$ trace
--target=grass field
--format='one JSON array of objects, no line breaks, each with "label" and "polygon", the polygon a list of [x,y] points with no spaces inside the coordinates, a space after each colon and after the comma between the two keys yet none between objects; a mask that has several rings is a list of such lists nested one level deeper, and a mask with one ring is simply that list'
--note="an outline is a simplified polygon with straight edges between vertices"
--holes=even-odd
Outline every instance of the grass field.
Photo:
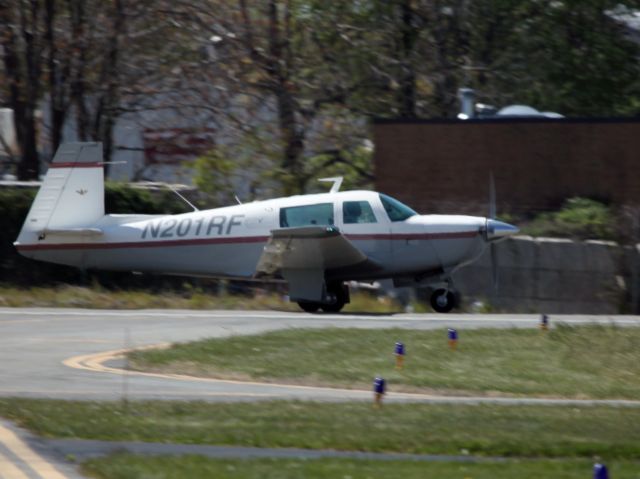
[{"label": "grass field", "polygon": [[389,452],[542,458],[575,458],[592,459],[596,454],[608,460],[617,459],[633,460],[640,457],[640,408],[527,406],[404,404],[389,404],[377,411],[368,402],[336,403],[317,403],[280,401],[249,403],[155,402],[132,402],[126,410],[121,403],[60,401],[19,399],[15,400],[0,400],[0,414],[44,436],[53,437],[267,447],[290,447],[358,451]]},{"label": "grass field", "polygon": [[[82,465],[88,476],[105,479],[162,478],[376,478],[417,478],[429,477],[465,479],[540,478],[569,479],[590,477],[594,457],[601,456],[615,479],[640,479],[640,408],[421,404],[387,404],[375,410],[369,402],[329,403],[277,401],[249,403],[158,402],[87,402],[20,399],[0,399],[0,414],[42,435],[56,437],[196,444],[457,455],[479,458],[506,457],[505,461],[486,460],[475,463],[353,460],[347,459],[298,460],[217,460],[194,456],[170,457],[144,457],[120,454],[90,461]],[[457,351],[448,350],[445,328],[435,331],[337,329],[280,331],[251,337],[242,336],[178,345],[172,349],[133,353],[130,360],[134,367],[214,376],[370,388],[374,374],[385,375],[392,391],[436,391],[461,394],[494,394],[637,399],[640,395],[640,329],[609,326],[557,327],[545,334],[537,330],[462,330]],[[394,342],[404,341],[408,352],[403,371],[395,371]]]},{"label": "grass field", "polygon": [[[241,336],[175,345],[169,349],[140,351],[130,354],[130,364],[134,369],[149,370],[225,378],[276,381],[300,384],[337,386],[369,389],[375,375],[383,375],[392,391],[419,391],[482,395],[526,395],[583,398],[640,398],[640,328],[621,328],[613,326],[594,326],[571,327],[559,325],[547,334],[534,330],[462,330],[457,351],[448,350],[445,329],[433,331],[339,329],[305,330],[285,330],[254,336]],[[404,341],[407,351],[404,370],[395,370],[394,345],[396,341]]]},{"label": "grass field", "polygon": [[[259,287],[252,296],[225,294],[210,294],[194,289],[180,293],[164,291],[160,294],[151,291],[133,290],[108,291],[98,287],[85,287],[65,285],[57,287],[20,288],[0,285],[0,307],[65,307],[99,309],[223,309],[301,311],[297,304],[289,302],[277,294],[260,292]],[[402,312],[402,306],[387,297],[379,299],[365,293],[354,293],[350,304],[346,305],[344,311],[365,311],[375,313]],[[417,310],[424,311],[424,306],[416,305]]]},{"label": "grass field", "polygon": [[[149,477],[156,479],[184,478],[249,479],[349,478],[354,479],[374,478],[379,479],[421,479],[428,478],[451,479],[538,479],[542,478],[565,479],[583,479],[591,477],[593,461],[582,460],[542,461],[513,460],[489,463],[469,463],[355,460],[337,459],[307,460],[217,460],[194,456],[152,458],[120,454],[97,460],[91,460],[84,466],[84,471],[103,479],[125,479]],[[611,477],[618,479],[639,479],[640,462],[616,461],[607,464]]]}]

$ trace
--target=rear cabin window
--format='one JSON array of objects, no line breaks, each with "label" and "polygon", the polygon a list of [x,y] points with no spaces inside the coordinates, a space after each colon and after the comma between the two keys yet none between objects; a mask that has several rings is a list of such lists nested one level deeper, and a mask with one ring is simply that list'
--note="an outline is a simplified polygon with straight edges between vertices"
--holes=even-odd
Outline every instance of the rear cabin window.
[{"label": "rear cabin window", "polygon": [[323,203],[310,205],[281,208],[280,213],[280,227],[293,227],[317,225],[334,225],[333,203]]},{"label": "rear cabin window", "polygon": [[345,224],[368,223],[375,223],[376,219],[370,204],[366,201],[348,201],[343,203],[343,221]]}]

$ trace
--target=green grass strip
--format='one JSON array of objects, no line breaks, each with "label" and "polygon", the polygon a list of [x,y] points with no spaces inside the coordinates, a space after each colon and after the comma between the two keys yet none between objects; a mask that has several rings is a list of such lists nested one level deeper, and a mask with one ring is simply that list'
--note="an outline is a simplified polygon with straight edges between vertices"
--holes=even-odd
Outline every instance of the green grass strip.
[{"label": "green grass strip", "polygon": [[[95,285],[90,287],[66,285],[55,287],[42,287],[22,288],[2,284],[0,288],[0,307],[62,307],[96,309],[182,309],[205,310],[209,309],[232,310],[270,310],[302,312],[298,305],[287,300],[281,295],[266,292],[257,287],[253,289],[251,296],[240,294],[236,295],[227,293],[213,294],[194,288],[185,288],[183,292],[164,291],[160,294],[154,291],[133,289],[110,291]],[[388,298],[379,299],[367,293],[355,292],[352,296],[352,302],[345,307],[344,311],[380,313],[402,312],[400,304]],[[421,305],[415,305],[418,311],[432,311]]]},{"label": "green grass strip", "polygon": [[42,435],[54,437],[249,446],[262,447],[291,447],[358,451],[526,457],[594,457],[634,459],[640,457],[640,408],[527,406],[403,404],[388,404],[378,411],[368,402],[340,403],[317,403],[280,401],[247,403],[161,402],[132,402],[126,409],[119,403],[36,400],[0,400],[0,414]]},{"label": "green grass strip", "polygon": [[[244,479],[298,479],[302,477],[309,479],[321,478],[380,479],[422,479],[430,477],[444,479],[538,479],[543,478],[584,479],[591,476],[593,462],[585,460],[539,461],[513,460],[503,462],[483,463],[422,462],[404,461],[379,461],[342,459],[298,460],[267,459],[235,460],[210,459],[198,456],[164,457],[144,457],[125,454],[119,454],[106,458],[90,460],[83,466],[84,472],[103,479],[126,479],[146,477],[157,479],[191,478]],[[637,479],[640,463],[615,461],[607,464],[611,477],[618,479]]]},{"label": "green grass strip", "polygon": [[[623,328],[612,326],[592,326],[572,327],[560,325],[545,334],[535,329],[484,330],[461,330],[457,351],[451,351],[447,344],[446,329],[421,331],[396,329],[376,330],[353,329],[287,330],[258,335],[206,340],[174,346],[168,349],[136,352],[130,355],[131,365],[136,369],[187,374],[223,378],[276,381],[292,383],[369,389],[375,375],[383,375],[392,391],[438,391],[457,394],[496,394],[582,398],[640,398],[640,328]],[[396,341],[404,342],[407,350],[404,370],[395,370],[394,345]]]}]

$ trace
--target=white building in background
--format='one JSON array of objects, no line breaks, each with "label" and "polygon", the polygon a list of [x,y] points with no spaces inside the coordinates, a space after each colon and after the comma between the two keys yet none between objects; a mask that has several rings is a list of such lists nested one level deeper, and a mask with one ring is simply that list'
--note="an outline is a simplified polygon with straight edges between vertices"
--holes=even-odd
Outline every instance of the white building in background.
[{"label": "white building in background", "polygon": [[[192,183],[191,163],[198,157],[215,147],[214,130],[205,122],[193,116],[186,118],[174,110],[168,108],[151,111],[144,111],[122,115],[116,120],[113,131],[113,149],[108,178],[117,181],[146,181]],[[48,106],[44,103],[40,135],[41,141],[40,153],[44,164],[43,172],[54,153],[49,133],[51,124]],[[79,141],[75,116],[72,111],[68,115],[62,133],[62,142]]]},{"label": "white building in background", "polygon": [[[273,99],[252,103],[250,98],[241,94],[231,98],[223,98],[215,105],[216,90],[211,88],[208,99],[217,109],[196,106],[184,107],[179,105],[199,105],[203,103],[202,97],[187,97],[188,93],[169,95],[150,95],[142,99],[145,104],[137,104],[137,112],[125,114],[118,118],[114,127],[113,152],[107,178],[119,181],[143,181],[193,185],[195,160],[218,147],[232,144],[238,145],[239,132],[252,131],[251,141],[234,149],[241,163],[224,181],[241,201],[272,196],[279,185],[263,177],[265,172],[273,171],[273,152],[279,147],[275,138],[279,135],[276,104]],[[346,140],[360,147],[366,139],[368,124],[365,118],[349,118],[348,127],[359,132],[337,142],[326,125],[327,120],[347,122],[328,115],[319,115],[305,125],[305,139],[310,155],[343,147]],[[42,107],[41,157],[46,164],[53,155],[49,132],[51,123],[48,108],[45,103]],[[63,142],[79,141],[74,111],[69,111],[63,131]],[[270,152],[261,155],[252,150],[257,144]],[[47,171],[44,164],[41,172]]]},{"label": "white building in background", "polygon": [[0,108],[0,179],[11,180],[15,179],[15,175],[11,174],[14,159],[18,153],[16,134],[13,119],[13,110],[8,108]]},{"label": "white building in background", "polygon": [[625,29],[627,37],[636,44],[640,44],[640,10],[639,10],[619,5],[606,12],[609,17],[623,25]]},{"label": "white building in background", "polygon": [[528,105],[510,105],[499,109],[494,106],[475,102],[476,94],[475,90],[468,88],[460,88],[458,91],[458,97],[460,101],[460,111],[457,117],[459,120],[482,119],[517,118],[543,118],[560,119],[565,117],[557,112],[545,111],[540,111]]}]

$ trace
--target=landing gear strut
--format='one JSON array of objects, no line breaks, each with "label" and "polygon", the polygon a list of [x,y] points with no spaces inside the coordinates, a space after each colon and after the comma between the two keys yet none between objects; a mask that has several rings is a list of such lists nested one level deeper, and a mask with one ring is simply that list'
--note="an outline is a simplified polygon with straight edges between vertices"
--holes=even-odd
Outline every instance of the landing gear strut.
[{"label": "landing gear strut", "polygon": [[457,298],[455,294],[451,290],[442,288],[436,290],[432,293],[430,302],[432,307],[436,312],[441,313],[447,313],[451,311],[457,304]]}]

